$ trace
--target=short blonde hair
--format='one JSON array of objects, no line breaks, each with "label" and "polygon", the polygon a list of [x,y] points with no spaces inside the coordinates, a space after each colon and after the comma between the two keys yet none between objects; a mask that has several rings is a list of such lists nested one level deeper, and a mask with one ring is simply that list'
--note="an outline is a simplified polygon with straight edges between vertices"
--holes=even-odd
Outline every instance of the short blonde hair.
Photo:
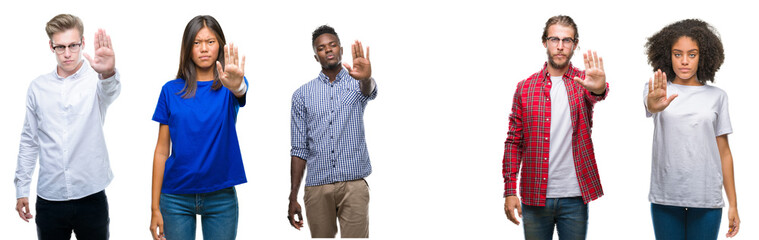
[{"label": "short blonde hair", "polygon": [[80,18],[76,16],[69,14],[59,14],[51,19],[51,20],[47,22],[45,30],[49,38],[52,39],[52,36],[56,33],[63,32],[70,29],[75,29],[79,30],[80,36],[83,36],[83,24]]}]

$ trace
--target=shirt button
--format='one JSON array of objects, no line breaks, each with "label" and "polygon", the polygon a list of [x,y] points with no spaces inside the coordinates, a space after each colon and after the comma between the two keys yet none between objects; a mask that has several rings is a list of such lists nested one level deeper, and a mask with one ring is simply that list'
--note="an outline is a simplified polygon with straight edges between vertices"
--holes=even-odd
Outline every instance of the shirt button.
[{"label": "shirt button", "polygon": [[332,125],[332,122],[330,120],[329,125]]},{"label": "shirt button", "polygon": [[550,139],[547,137],[544,139],[547,141]]},{"label": "shirt button", "polygon": [[545,161],[548,161],[548,158],[544,158]]},{"label": "shirt button", "polygon": [[334,137],[335,136],[330,136],[330,139],[333,139]]},{"label": "shirt button", "polygon": [[331,149],[331,153],[334,153],[336,151],[332,150]]},{"label": "shirt button", "polygon": [[330,97],[330,100],[333,100],[333,97]]},{"label": "shirt button", "polygon": [[546,118],[546,121],[550,121],[550,118]]}]

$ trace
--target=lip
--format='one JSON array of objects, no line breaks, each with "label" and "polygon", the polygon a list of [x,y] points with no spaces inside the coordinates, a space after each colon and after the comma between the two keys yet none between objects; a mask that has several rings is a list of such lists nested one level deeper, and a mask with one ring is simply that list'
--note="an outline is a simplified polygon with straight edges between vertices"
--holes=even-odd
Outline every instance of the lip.
[{"label": "lip", "polygon": [[689,72],[692,70],[689,68],[679,68],[678,70],[681,72]]},{"label": "lip", "polygon": [[326,57],[327,60],[331,60],[335,58],[335,55],[331,54],[327,54]]},{"label": "lip", "polygon": [[74,60],[66,60],[62,62],[67,65],[68,64],[70,64],[74,62]]},{"label": "lip", "polygon": [[200,56],[199,59],[202,60],[207,60],[211,59],[211,56]]}]

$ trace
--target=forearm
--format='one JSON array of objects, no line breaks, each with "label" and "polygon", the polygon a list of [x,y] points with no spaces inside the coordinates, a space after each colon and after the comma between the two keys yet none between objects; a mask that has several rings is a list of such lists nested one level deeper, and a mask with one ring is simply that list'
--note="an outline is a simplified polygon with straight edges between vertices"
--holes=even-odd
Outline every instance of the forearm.
[{"label": "forearm", "polygon": [[101,78],[98,82],[97,86],[97,93],[100,100],[104,103],[109,104],[113,102],[120,94],[121,89],[120,76],[119,72],[114,72],[114,74],[109,77],[105,78]]},{"label": "forearm", "polygon": [[297,197],[305,170],[306,166],[306,161],[299,157],[295,156],[291,156],[291,191],[289,197],[289,201],[297,201]]},{"label": "forearm", "polygon": [[728,142],[727,135],[722,135],[717,137],[717,142],[721,160],[723,180],[723,183],[730,207],[737,207],[737,199],[735,186],[734,173],[733,160],[730,148]]},{"label": "forearm", "polygon": [[373,78],[369,77],[371,78],[364,80],[359,80],[360,90],[363,95],[368,97],[369,96],[371,95],[374,90],[376,86],[376,83]]},{"label": "forearm", "polygon": [[156,153],[154,157],[153,170],[152,180],[151,197],[151,210],[155,211],[159,210],[160,195],[162,186],[163,178],[164,174],[165,164],[167,157],[163,155]]},{"label": "forearm", "polygon": [[164,177],[165,167],[165,163],[169,156],[170,140],[169,130],[168,125],[160,124],[159,127],[159,135],[154,154],[153,165],[152,183],[151,192],[151,211],[159,211],[160,196]]}]

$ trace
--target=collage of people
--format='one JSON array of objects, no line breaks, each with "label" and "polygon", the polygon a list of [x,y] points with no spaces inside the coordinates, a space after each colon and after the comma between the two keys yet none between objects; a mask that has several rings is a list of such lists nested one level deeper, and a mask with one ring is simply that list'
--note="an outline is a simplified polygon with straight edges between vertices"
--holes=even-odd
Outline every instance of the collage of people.
[{"label": "collage of people", "polygon": [[152,1],[110,2],[75,0],[71,2],[17,2],[0,10],[7,23],[0,66],[7,77],[0,94],[3,102],[0,141],[0,188],[6,209],[0,217],[3,239],[299,239],[322,238],[416,239],[646,239],[669,240],[759,239],[759,231],[754,230],[759,193],[752,185],[759,182],[753,136],[759,135],[757,98],[749,90],[758,88],[751,51],[759,33],[750,29],[751,4],[706,1],[622,3],[584,0],[513,3],[502,1],[285,1],[277,2],[209,1],[163,2]]}]

